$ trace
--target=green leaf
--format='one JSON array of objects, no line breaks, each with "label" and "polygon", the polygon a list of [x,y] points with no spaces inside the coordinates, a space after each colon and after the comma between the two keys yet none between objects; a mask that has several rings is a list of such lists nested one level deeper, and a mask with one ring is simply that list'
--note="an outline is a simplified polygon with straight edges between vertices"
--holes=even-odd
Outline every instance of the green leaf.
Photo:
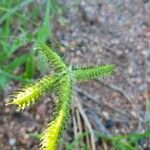
[{"label": "green leaf", "polygon": [[11,70],[11,72],[18,67],[19,67],[25,63],[27,59],[28,55],[26,54],[19,56],[12,61],[7,65],[4,67],[4,69],[10,72]]},{"label": "green leaf", "polygon": [[113,135],[112,140],[116,141],[114,140],[119,140],[126,139],[133,138],[133,137],[137,139],[141,139],[145,137],[145,138],[148,137],[146,138],[150,137],[150,131],[148,130],[143,133],[132,133],[125,135],[120,135],[114,136]]},{"label": "green leaf", "polygon": [[[77,144],[80,146],[80,149],[82,145],[81,145],[81,140],[83,140],[83,138],[85,138],[88,135],[90,134],[88,132],[83,132],[78,135],[71,143],[69,142],[69,143],[64,143],[66,146],[65,146],[66,150],[73,150]],[[86,149],[86,150],[90,150],[87,148],[87,145],[84,145],[85,147],[84,148],[86,148],[84,150]],[[84,144],[82,143],[82,144]],[[62,143],[63,144],[63,143]]]},{"label": "green leaf", "polygon": [[42,43],[47,41],[48,38],[51,32],[51,27],[50,20],[51,22],[50,9],[50,1],[52,0],[47,0],[47,4],[45,14],[44,20],[42,25],[39,30],[37,34],[37,40],[38,42],[42,42]]},{"label": "green leaf", "polygon": [[5,41],[0,41],[0,45],[1,47],[0,52],[1,50],[0,55],[1,56],[0,59],[1,57],[0,62],[3,63],[7,60],[7,59],[10,54],[10,49],[9,44]]},{"label": "green leaf", "polygon": [[35,63],[34,55],[32,54],[30,54],[27,59],[25,67],[25,70],[24,77],[30,79],[34,77],[35,73],[35,66],[36,68]]},{"label": "green leaf", "polygon": [[7,41],[1,41],[0,43],[2,46],[2,50],[5,54],[5,59],[9,59],[12,55],[17,49],[18,48],[21,46],[22,46],[22,41],[21,43],[20,39],[14,39],[12,43],[10,44],[9,45]]},{"label": "green leaf", "polygon": [[18,38],[19,39],[14,39],[10,47],[9,52],[10,50],[9,57],[18,49],[16,48],[18,48],[22,46],[22,41]]},{"label": "green leaf", "polygon": [[0,20],[0,24],[1,24],[7,19],[13,15],[13,14],[19,10],[32,2],[34,0],[27,0],[25,1],[24,1],[17,6],[13,8],[12,8],[6,13],[2,16],[1,16]]},{"label": "green leaf", "polygon": [[29,83],[29,81],[24,79],[23,78],[22,76],[18,76],[11,74],[8,72],[0,68],[0,75],[6,77],[8,81],[9,80],[11,80],[9,79],[19,81],[23,83]]},{"label": "green leaf", "polygon": [[[23,15],[18,12],[15,12],[11,14],[14,15],[15,15],[21,18],[22,19],[23,19],[31,23],[35,26],[37,26],[37,24],[24,15]],[[9,10],[13,8],[9,7],[11,8],[0,7],[0,12],[4,12],[3,11],[8,13],[9,12],[11,11]],[[5,20],[7,21],[14,20],[12,18],[14,17],[8,17],[10,18]],[[31,15],[33,15],[32,12]],[[37,14],[36,15],[37,17]]]},{"label": "green leaf", "polygon": [[115,150],[136,150],[138,149],[132,146],[127,142],[123,141],[117,141],[113,143],[113,144],[115,148]]},{"label": "green leaf", "polygon": [[0,75],[0,89],[5,89],[5,88],[9,81],[6,77],[1,74]]},{"label": "green leaf", "polygon": [[4,63],[6,60],[6,58],[7,54],[1,49],[0,48],[1,53],[0,51],[0,65]]}]

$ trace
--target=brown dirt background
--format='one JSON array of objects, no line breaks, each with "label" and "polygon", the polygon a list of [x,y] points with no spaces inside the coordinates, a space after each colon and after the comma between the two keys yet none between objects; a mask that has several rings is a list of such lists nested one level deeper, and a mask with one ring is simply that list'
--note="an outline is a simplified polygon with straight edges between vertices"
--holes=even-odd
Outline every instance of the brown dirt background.
[{"label": "brown dirt background", "polygon": [[[62,46],[60,50],[67,63],[69,63],[75,66],[83,66],[107,64],[116,64],[116,72],[113,76],[106,79],[102,79],[101,81],[93,80],[81,83],[75,86],[80,90],[88,93],[93,98],[89,99],[78,92],[80,99],[80,101],[89,119],[92,123],[94,129],[98,132],[105,132],[95,125],[98,122],[102,123],[108,132],[113,135],[130,133],[135,132],[141,132],[146,130],[146,121],[147,117],[145,111],[146,101],[149,96],[150,86],[150,79],[149,75],[150,71],[150,0],[84,0],[78,1],[62,0],[61,2],[65,4],[68,10],[64,15],[67,23],[63,28],[54,23],[54,30],[55,36]],[[4,99],[18,88],[18,84],[13,81],[4,93],[1,93],[0,112],[0,150],[39,150],[39,141],[28,136],[29,133],[40,133],[46,125],[50,117],[50,113],[51,109],[48,105],[52,97],[49,94],[44,97],[44,102],[40,102],[34,106],[22,112],[16,112],[16,108],[5,106],[7,99]],[[70,123],[67,128],[67,134],[64,135],[64,141],[68,142],[72,141],[73,133],[71,126],[71,118]],[[90,118],[90,112],[94,112],[97,117],[94,121]]]}]

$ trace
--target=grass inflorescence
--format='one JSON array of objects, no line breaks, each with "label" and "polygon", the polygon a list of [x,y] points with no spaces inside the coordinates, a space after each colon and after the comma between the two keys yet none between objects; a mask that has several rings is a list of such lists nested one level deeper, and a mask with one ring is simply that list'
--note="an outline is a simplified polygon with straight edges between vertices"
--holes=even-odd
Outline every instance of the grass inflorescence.
[{"label": "grass inflorescence", "polygon": [[112,74],[114,70],[114,65],[110,65],[82,68],[76,69],[72,69],[72,67],[66,65],[62,60],[60,56],[49,47],[47,45],[43,44],[38,44],[37,48],[43,53],[46,58],[54,68],[54,74],[50,75],[44,77],[38,81],[24,88],[17,93],[9,104],[15,104],[17,105],[19,109],[23,109],[28,106],[35,103],[39,98],[40,97],[48,91],[52,89],[56,89],[56,94],[58,98],[58,102],[57,102],[55,111],[55,116],[53,116],[53,120],[49,123],[41,139],[42,139],[41,146],[43,150],[55,150],[57,149],[57,145],[60,138],[61,134],[65,127],[70,114],[71,103],[72,99],[72,93],[73,85],[74,83],[79,81],[92,79],[98,77],[102,77],[107,76]]}]

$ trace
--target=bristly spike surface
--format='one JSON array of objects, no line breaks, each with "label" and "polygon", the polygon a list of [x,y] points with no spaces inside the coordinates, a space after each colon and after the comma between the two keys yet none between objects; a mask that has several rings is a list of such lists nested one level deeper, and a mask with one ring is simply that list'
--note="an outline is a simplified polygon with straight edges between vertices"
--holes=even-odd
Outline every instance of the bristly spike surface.
[{"label": "bristly spike surface", "polygon": [[115,68],[114,65],[96,66],[91,67],[81,68],[72,69],[72,67],[68,67],[62,60],[60,56],[50,48],[44,44],[38,44],[38,48],[47,58],[51,63],[51,64],[55,70],[55,72],[53,76],[46,76],[33,84],[30,86],[24,88],[14,95],[14,97],[10,103],[7,104],[15,104],[17,105],[19,109],[23,109],[28,106],[35,103],[38,98],[43,95],[49,90],[53,88],[55,88],[55,92],[57,93],[58,99],[56,103],[54,113],[52,117],[52,122],[50,122],[41,139],[42,140],[41,144],[41,148],[44,150],[57,150],[57,145],[60,138],[61,134],[65,127],[70,114],[71,102],[72,88],[73,84],[75,81],[79,81],[93,79],[99,77],[104,77],[110,75],[114,72]]},{"label": "bristly spike surface", "polygon": [[106,65],[102,66],[98,66],[83,68],[75,69],[74,68],[73,73],[76,79],[76,81],[81,81],[86,80],[93,79],[97,77],[104,77],[110,75],[114,72],[114,67],[115,69],[114,65]]},{"label": "bristly spike surface", "polygon": [[49,62],[50,60],[51,65],[52,65],[56,72],[61,72],[65,70],[66,70],[67,67],[65,63],[64,63],[59,55],[46,45],[44,44],[38,44],[37,48],[41,51],[48,60]]},{"label": "bristly spike surface", "polygon": [[22,89],[22,90],[13,96],[14,97],[10,103],[7,104],[13,104],[17,105],[19,110],[22,109],[23,109],[28,106],[35,103],[36,100],[48,90],[52,88],[52,87],[56,81],[56,77],[48,76],[46,77],[45,77],[41,79],[35,83]]},{"label": "bristly spike surface", "polygon": [[44,133],[42,140],[42,149],[45,150],[57,150],[57,145],[60,138],[60,136],[62,132],[65,127],[65,125],[69,117],[71,104],[71,98],[72,84],[70,80],[69,76],[65,75],[61,80],[59,87],[58,98],[58,103],[56,107],[56,115],[51,123],[49,123],[47,128]]}]

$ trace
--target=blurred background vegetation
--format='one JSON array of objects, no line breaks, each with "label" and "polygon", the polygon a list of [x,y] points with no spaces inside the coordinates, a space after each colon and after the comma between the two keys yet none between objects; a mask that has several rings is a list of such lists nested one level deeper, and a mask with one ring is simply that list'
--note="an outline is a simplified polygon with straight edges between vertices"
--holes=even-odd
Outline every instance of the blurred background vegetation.
[{"label": "blurred background vegetation", "polygon": [[5,86],[12,80],[20,81],[24,83],[28,82],[28,80],[32,79],[37,73],[41,74],[45,74],[45,64],[43,60],[42,56],[33,50],[33,45],[37,42],[50,42],[54,39],[53,32],[53,18],[57,19],[59,23],[63,23],[63,18],[62,14],[64,9],[62,5],[55,0],[43,1],[39,1],[35,2],[32,0],[23,1],[21,0],[17,0],[13,1],[9,0],[8,1],[2,0],[0,3],[0,17],[1,15],[0,22],[1,25],[0,30],[0,49],[1,47],[0,56],[0,88],[5,90]]},{"label": "blurred background vegetation", "polygon": [[[68,21],[65,14],[69,12],[67,11],[73,9],[61,1],[57,0],[0,0],[0,89],[1,93],[6,92],[11,85],[10,83],[13,81],[18,84],[19,83],[25,85],[31,82],[34,78],[38,78],[47,73],[47,68],[42,55],[34,49],[34,45],[38,42],[42,42],[50,44],[53,48],[59,49],[61,45],[55,33],[57,30],[57,28],[68,27]],[[133,150],[142,149],[149,150],[150,143],[149,118],[145,124],[146,130],[141,133],[133,133],[121,135],[106,135],[102,133],[94,133],[97,140],[94,141],[95,143],[99,141],[100,149],[109,150],[109,149],[122,150]],[[69,142],[62,141],[63,148],[59,148],[62,149],[73,150],[78,148],[84,150],[88,149],[92,150],[90,144],[89,145],[85,142],[91,143],[92,142],[84,139],[91,136],[89,130],[85,131],[77,136],[71,136],[72,140]],[[13,149],[12,147],[16,144],[11,137],[8,141],[1,141],[1,149],[6,150]],[[94,30],[92,27],[95,20],[91,19],[92,14],[85,14],[86,8],[83,13],[82,18],[86,22],[89,18],[91,28]],[[149,98],[147,95],[146,108],[146,115],[149,116],[150,109],[149,106]],[[33,139],[39,139],[41,133],[32,133],[31,131],[30,136]],[[80,1],[76,1],[72,6],[77,5],[80,11]],[[0,126],[5,123],[5,124],[9,123],[6,118],[6,122],[1,121]],[[106,1],[112,5],[113,1]],[[18,117],[19,113],[15,112],[14,114]],[[35,145],[33,143],[33,147],[31,145],[31,149],[34,149]],[[1,113],[1,117],[5,117],[3,113]],[[27,146],[22,146],[17,149],[20,149]],[[1,137],[3,138],[1,131],[0,133]],[[65,49],[60,49],[63,51]]]}]

